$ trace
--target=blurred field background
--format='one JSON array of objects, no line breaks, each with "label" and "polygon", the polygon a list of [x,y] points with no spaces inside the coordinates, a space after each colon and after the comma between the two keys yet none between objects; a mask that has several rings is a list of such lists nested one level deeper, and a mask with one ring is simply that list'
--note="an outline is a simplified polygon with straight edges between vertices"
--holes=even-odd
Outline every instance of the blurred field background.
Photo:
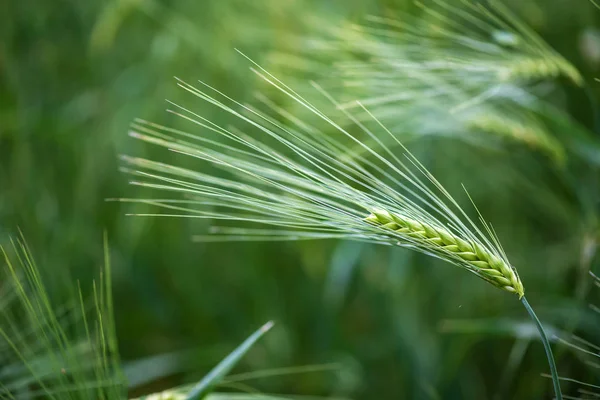
[{"label": "blurred field background", "polygon": [[[185,104],[189,97],[177,89],[173,75],[194,83],[199,78],[241,102],[250,101],[259,84],[236,47],[285,81],[296,83],[312,77],[281,61],[277,54],[306,54],[302,41],[289,38],[315,34],[309,22],[318,19],[334,27],[348,21],[362,23],[367,15],[394,16],[397,10],[422,16],[411,1],[188,1],[128,0],[40,3],[24,0],[0,4],[0,234],[4,238],[22,229],[48,282],[54,283],[57,298],[68,271],[84,281],[97,273],[102,261],[102,234],[105,229],[110,239],[118,341],[133,396],[196,381],[262,323],[273,319],[277,325],[244,360],[235,372],[279,369],[282,375],[244,382],[261,392],[371,399],[522,399],[549,398],[550,380],[539,375],[548,370],[542,347],[521,305],[515,299],[437,260],[402,249],[335,240],[273,243],[196,243],[191,236],[207,232],[210,220],[126,217],[135,207],[105,199],[152,195],[127,184],[129,176],[119,173],[119,154],[153,157],[159,152],[127,136],[128,126],[136,118],[171,124],[164,98]],[[590,159],[567,158],[566,166],[557,166],[537,151],[512,143],[478,150],[448,136],[411,138],[409,146],[448,189],[468,204],[460,185],[464,184],[487,220],[493,224],[510,258],[520,271],[529,299],[545,323],[600,343],[600,317],[586,306],[599,298],[587,271],[599,271],[595,254],[598,237],[598,123],[596,119],[600,57],[599,11],[588,1],[505,1],[506,5],[579,70],[587,83],[585,90],[564,78],[552,80],[544,98],[570,117],[568,127],[551,134],[567,135],[575,125],[586,135]],[[555,347],[560,375],[598,383],[598,368],[586,364],[566,346]],[[318,364],[312,372],[284,374],[286,367]],[[214,114],[214,121],[227,124],[222,115]],[[575,386],[565,385],[565,393],[576,393]],[[161,152],[159,160],[167,162],[168,153]]]}]

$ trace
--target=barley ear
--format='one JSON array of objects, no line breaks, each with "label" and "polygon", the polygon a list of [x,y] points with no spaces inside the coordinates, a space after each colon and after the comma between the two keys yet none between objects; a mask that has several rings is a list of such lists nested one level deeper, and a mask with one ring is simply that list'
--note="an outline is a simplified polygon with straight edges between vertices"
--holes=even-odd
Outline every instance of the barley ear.
[{"label": "barley ear", "polygon": [[514,268],[501,258],[490,251],[482,244],[456,236],[446,229],[436,226],[424,221],[418,221],[399,214],[380,209],[375,209],[363,220],[368,223],[379,227],[392,233],[394,237],[405,237],[409,242],[417,244],[425,248],[430,248],[443,256],[450,257],[449,261],[460,264],[495,286],[506,291],[517,294],[521,300],[524,294],[524,288]]}]

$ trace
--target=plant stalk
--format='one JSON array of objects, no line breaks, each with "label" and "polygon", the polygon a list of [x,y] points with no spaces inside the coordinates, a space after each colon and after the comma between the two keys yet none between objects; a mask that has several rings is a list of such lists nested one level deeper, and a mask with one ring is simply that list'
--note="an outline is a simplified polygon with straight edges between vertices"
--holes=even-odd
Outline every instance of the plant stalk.
[{"label": "plant stalk", "polygon": [[543,327],[540,321],[536,315],[534,311],[524,296],[521,299],[521,301],[525,307],[533,321],[534,321],[539,333],[545,350],[549,365],[554,388],[556,400],[562,400],[562,393],[560,387],[560,383],[558,374],[554,358],[550,344]]}]

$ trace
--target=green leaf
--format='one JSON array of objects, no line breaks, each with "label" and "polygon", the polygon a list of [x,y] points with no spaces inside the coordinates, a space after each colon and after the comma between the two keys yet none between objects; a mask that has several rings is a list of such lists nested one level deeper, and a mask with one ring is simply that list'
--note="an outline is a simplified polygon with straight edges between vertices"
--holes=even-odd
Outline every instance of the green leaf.
[{"label": "green leaf", "polygon": [[256,331],[250,336],[206,375],[196,386],[194,386],[187,396],[187,400],[192,400],[201,399],[209,393],[215,385],[217,385],[261,337],[272,328],[273,322],[269,321]]}]

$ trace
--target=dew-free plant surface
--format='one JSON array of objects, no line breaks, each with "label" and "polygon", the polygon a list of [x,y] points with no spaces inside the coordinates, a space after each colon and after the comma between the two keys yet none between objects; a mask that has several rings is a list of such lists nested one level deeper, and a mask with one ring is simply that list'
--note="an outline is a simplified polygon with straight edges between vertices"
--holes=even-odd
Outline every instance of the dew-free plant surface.
[{"label": "dew-free plant surface", "polygon": [[[597,192],[600,136],[596,134],[593,99],[599,95],[598,11],[590,1],[501,1],[507,9],[578,70],[585,82],[585,90],[565,75],[503,81],[497,71],[528,56],[515,47],[514,29],[477,30],[477,45],[498,49],[497,55],[464,49],[473,27],[432,1],[423,1],[424,6],[463,26],[440,25],[463,38],[431,36],[436,18],[410,0],[320,0],[132,1],[38,2],[6,1],[0,8],[0,232],[10,235],[16,226],[23,228],[59,309],[78,285],[57,285],[68,263],[80,280],[84,296],[92,290],[92,267],[101,264],[99,233],[106,229],[111,238],[116,326],[126,373],[134,368],[131,397],[197,381],[263,322],[274,319],[276,326],[238,368],[260,370],[282,366],[337,362],[342,370],[333,374],[299,374],[249,382],[267,393],[332,394],[348,398],[398,398],[525,399],[550,398],[550,380],[539,376],[549,370],[534,327],[514,296],[426,255],[389,246],[342,240],[302,240],[282,242],[260,237],[245,243],[206,243],[208,225],[259,229],[247,222],[189,218],[124,218],[125,213],[156,213],[154,205],[106,203],[106,197],[187,199],[175,192],[161,194],[142,186],[126,188],[127,177],[117,172],[120,153],[153,160],[227,179],[235,178],[227,170],[126,137],[127,126],[136,116],[221,142],[208,131],[182,124],[164,111],[166,98],[186,106],[221,126],[240,125],[225,114],[191,100],[171,82],[174,74],[193,84],[198,77],[244,104],[249,103],[276,116],[264,100],[312,126],[330,131],[305,108],[284,94],[253,96],[260,83],[248,78],[247,65],[232,49],[239,48],[338,121],[370,147],[378,146],[309,86],[312,78],[399,156],[404,153],[353,100],[360,101],[442,182],[473,220],[477,217],[461,189],[462,182],[487,221],[492,224],[512,265],[516,266],[526,294],[551,336],[577,320],[581,287],[598,268],[593,243],[598,243]],[[354,58],[329,31],[345,34],[347,47],[357,48],[367,41],[402,45],[402,38],[384,36],[404,32],[398,21],[417,28],[435,43],[412,47],[414,56],[427,61],[455,61],[461,51],[482,68],[481,76],[473,70],[454,83],[435,73],[393,78],[360,86],[360,79],[340,75],[367,59]],[[505,321],[507,332],[528,333],[531,341],[521,359],[511,356],[523,350],[519,337],[491,330],[441,335],[439,322],[448,320]],[[553,345],[561,377],[594,383],[591,370],[555,341]],[[598,315],[593,312],[579,323],[576,334],[596,344]],[[400,91],[397,105],[366,102],[389,89]],[[374,44],[386,58],[409,58],[400,48]],[[581,397],[574,382],[563,382],[564,395]],[[185,359],[151,359],[151,355],[185,352]],[[329,50],[310,45],[313,39],[337,45]],[[346,141],[355,153],[369,156],[363,146]],[[153,372],[145,374],[141,360],[152,360]],[[502,377],[507,368],[515,372],[508,386]],[[508,90],[486,92],[486,82]],[[539,135],[559,140],[544,146]],[[446,4],[473,12],[455,0]],[[286,55],[276,66],[272,55]],[[457,97],[431,95],[447,91]],[[378,71],[377,57],[368,65]],[[333,85],[344,80],[356,86]],[[524,140],[513,138],[522,131]]]}]

